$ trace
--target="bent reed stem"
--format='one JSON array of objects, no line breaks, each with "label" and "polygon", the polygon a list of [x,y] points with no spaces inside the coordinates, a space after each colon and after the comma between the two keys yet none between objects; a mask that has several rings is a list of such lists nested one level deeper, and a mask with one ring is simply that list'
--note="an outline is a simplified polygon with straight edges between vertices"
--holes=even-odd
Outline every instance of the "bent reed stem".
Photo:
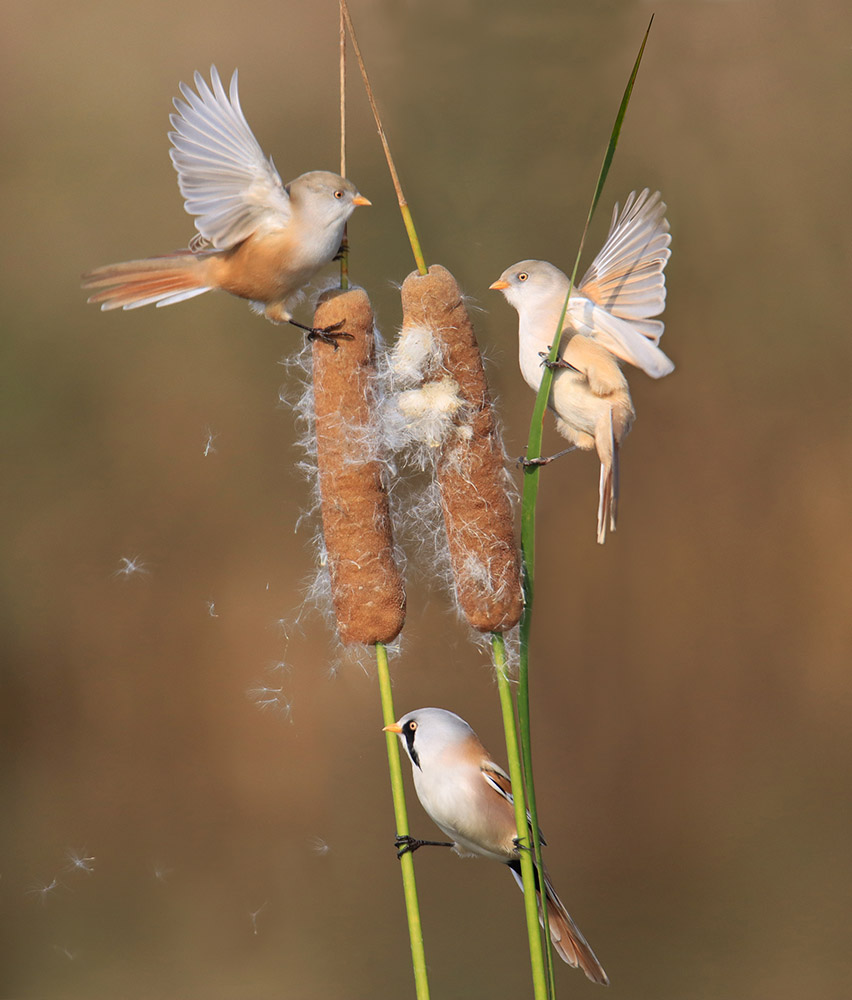
[{"label": "bent reed stem", "polygon": [[[412,852],[407,852],[399,859],[403,883],[417,1000],[429,1000],[429,988],[422,929],[414,870],[414,861]],[[397,835],[408,836],[409,830],[398,739],[394,733],[386,732],[386,742],[396,829]],[[392,725],[396,720],[393,701],[386,646],[376,642],[375,646],[383,722],[385,726]]]}]

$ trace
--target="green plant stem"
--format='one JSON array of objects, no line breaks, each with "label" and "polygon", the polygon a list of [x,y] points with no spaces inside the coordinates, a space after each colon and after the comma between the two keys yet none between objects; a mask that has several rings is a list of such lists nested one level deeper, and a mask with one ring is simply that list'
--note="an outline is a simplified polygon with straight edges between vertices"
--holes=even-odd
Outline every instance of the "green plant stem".
[{"label": "green plant stem", "polygon": [[[519,669],[518,706],[520,748],[523,771],[525,782],[526,802],[532,822],[533,854],[538,871],[543,870],[542,846],[538,820],[537,804],[533,774],[529,694],[529,633],[527,630],[526,641],[522,646]],[[555,978],[552,949],[548,932],[544,940],[546,960],[549,997],[555,997]],[[547,900],[543,897],[542,904],[545,926],[547,923]],[[522,676],[524,681],[520,682]]]},{"label": "green plant stem", "polygon": [[[522,495],[521,536],[524,600],[524,610],[520,624],[520,655],[518,689],[518,705],[521,753],[525,780],[526,803],[530,813],[536,863],[541,866],[541,846],[532,766],[529,667],[532,620],[535,591],[535,543],[536,509],[541,466],[526,466],[524,474]],[[642,41],[613,126],[576,256],[567,293],[549,355],[550,362],[557,358],[569,301],[574,285],[588,230],[603,189],[614,156],[623,123],[653,21],[652,16]],[[541,456],[544,415],[552,384],[553,372],[545,366],[533,410],[526,454],[527,458],[535,459]],[[552,953],[547,940],[546,947],[548,961],[549,983],[553,984]]]},{"label": "green plant stem", "polygon": [[[429,1000],[429,988],[422,931],[414,869],[414,861],[412,852],[407,852],[399,859],[402,876],[417,1000]],[[386,736],[387,751],[397,835],[407,836],[409,832],[398,739],[395,734],[388,732]],[[396,721],[394,710],[386,647],[378,642],[375,646],[383,722],[386,727]]]},{"label": "green plant stem", "polygon": [[[602,193],[615,152],[623,123],[654,18],[652,14],[644,36],[629,79],[612,129],[578,248],[565,300],[548,358],[551,363],[557,359],[570,296],[573,290],[581,256],[592,219]],[[553,380],[553,371],[545,366],[537,395],[532,418],[526,456],[530,458],[540,458],[544,414]],[[528,466],[525,470],[523,498],[522,529],[531,520],[534,526],[534,507],[538,489],[540,466]],[[534,555],[531,546],[525,553],[527,564],[531,569]],[[531,509],[527,510],[529,497]],[[533,590],[530,584],[530,596]]]},{"label": "green plant stem", "polygon": [[400,201],[399,205],[417,268],[420,275],[426,275],[428,270],[416,231],[410,209],[406,201]]},{"label": "green plant stem", "polygon": [[532,976],[535,1000],[547,1000],[549,992],[542,947],[542,933],[540,928],[533,861],[530,849],[522,767],[518,747],[518,734],[515,719],[515,712],[510,683],[506,668],[505,644],[502,635],[492,632],[492,651],[503,719],[508,765],[514,798],[514,805],[525,906]]}]

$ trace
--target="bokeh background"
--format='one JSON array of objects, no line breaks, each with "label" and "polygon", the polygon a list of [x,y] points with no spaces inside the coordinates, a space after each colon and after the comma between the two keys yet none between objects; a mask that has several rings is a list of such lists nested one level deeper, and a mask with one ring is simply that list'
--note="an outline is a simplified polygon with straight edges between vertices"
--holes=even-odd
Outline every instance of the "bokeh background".
[{"label": "bokeh background", "polygon": [[[663,190],[674,236],[664,346],[679,367],[661,383],[630,374],[639,419],[623,453],[621,524],[603,549],[595,545],[596,459],[576,454],[543,473],[532,692],[538,785],[552,878],[610,973],[614,998],[846,998],[850,988],[850,343],[848,323],[852,16],[842,0],[806,9],[790,1],[602,3],[353,0],[352,10],[428,260],[448,265],[481,310],[475,316],[511,456],[522,452],[533,399],[516,370],[515,314],[488,286],[509,263],[533,255],[570,267],[613,117],[650,13],[657,16],[590,247],[601,245],[613,200],[642,185]],[[2,807],[0,857],[3,998],[311,998],[413,995],[375,671],[341,656],[322,618],[300,612],[312,564],[309,486],[298,471],[297,423],[278,391],[294,392],[295,331],[268,326],[236,299],[213,295],[165,309],[103,315],[83,301],[78,274],[95,265],[182,247],[192,233],[167,155],[167,115],[179,81],[215,62],[225,76],[238,65],[245,113],[284,177],[338,164],[337,14],[334,2],[29,2],[2,4],[2,447]],[[520,893],[498,867],[425,850],[416,857],[433,996],[477,998],[530,994]],[[408,625],[393,670],[398,711],[436,704],[461,713],[502,760],[499,710],[487,655],[474,646],[418,554],[412,551]],[[375,205],[352,220],[352,276],[368,289],[388,340],[401,322],[396,289],[413,265],[360,82],[351,77],[349,173]],[[582,975],[559,968],[562,995],[592,995]],[[435,833],[411,794],[413,831]]]}]

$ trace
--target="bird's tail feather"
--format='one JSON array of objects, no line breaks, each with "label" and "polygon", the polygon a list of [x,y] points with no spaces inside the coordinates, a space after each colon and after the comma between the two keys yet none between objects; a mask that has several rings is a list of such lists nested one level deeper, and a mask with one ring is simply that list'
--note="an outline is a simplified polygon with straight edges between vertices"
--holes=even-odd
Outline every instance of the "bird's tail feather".
[{"label": "bird's tail feather", "polygon": [[568,913],[555,891],[546,873],[544,879],[547,903],[548,922],[551,940],[556,951],[566,963],[575,967],[579,966],[591,981],[608,986],[608,977],[592,949]]},{"label": "bird's tail feather", "polygon": [[[568,913],[555,891],[546,872],[544,872],[544,882],[547,910],[548,926],[552,945],[562,960],[572,967],[579,967],[591,981],[607,986],[609,982],[608,977],[592,949]],[[519,887],[524,890],[519,863],[516,859],[508,864]],[[541,879],[537,867],[535,871],[540,921],[543,927],[543,919],[540,894]]]},{"label": "bird's tail feather", "polygon": [[597,540],[599,544],[605,544],[607,528],[612,531],[616,530],[619,486],[619,447],[614,434],[611,411],[610,410],[608,436],[603,443],[597,435],[596,442],[601,463],[599,489],[599,500],[597,520]]},{"label": "bird's tail feather", "polygon": [[87,302],[100,304],[102,310],[131,309],[150,304],[166,305],[187,299],[211,290],[212,286],[206,283],[205,261],[189,251],[181,251],[170,255],[107,265],[83,275],[83,289],[97,289]]}]

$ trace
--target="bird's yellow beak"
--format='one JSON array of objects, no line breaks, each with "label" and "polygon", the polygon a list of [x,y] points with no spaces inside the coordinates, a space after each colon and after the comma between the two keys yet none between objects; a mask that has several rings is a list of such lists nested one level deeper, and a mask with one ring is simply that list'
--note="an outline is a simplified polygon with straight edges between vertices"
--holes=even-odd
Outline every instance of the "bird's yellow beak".
[{"label": "bird's yellow beak", "polygon": [[396,723],[383,727],[383,731],[398,734],[402,734],[402,728]]},{"label": "bird's yellow beak", "polygon": [[492,283],[489,287],[490,290],[503,290],[509,287],[509,282],[502,279],[498,279],[498,280]]},{"label": "bird's yellow beak", "polygon": [[353,199],[353,204],[356,206],[370,206],[373,204],[367,198],[359,194],[357,194]]}]

